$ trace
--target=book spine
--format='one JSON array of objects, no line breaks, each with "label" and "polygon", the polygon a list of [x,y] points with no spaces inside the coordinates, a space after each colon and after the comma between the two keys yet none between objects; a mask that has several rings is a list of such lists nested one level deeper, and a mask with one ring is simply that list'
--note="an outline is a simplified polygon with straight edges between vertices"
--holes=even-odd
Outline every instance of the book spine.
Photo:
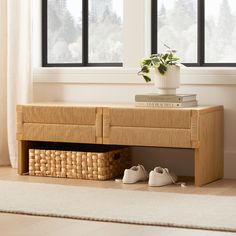
[{"label": "book spine", "polygon": [[171,102],[169,103],[173,102],[177,102],[179,103],[188,101],[192,101],[196,100],[196,96],[182,97],[158,97],[142,96],[137,96],[136,94],[135,98],[135,102]]},{"label": "book spine", "polygon": [[186,102],[180,103],[172,102],[174,103],[170,102],[136,102],[135,105],[139,107],[152,107],[169,108],[175,108],[188,107],[197,106],[197,101],[193,101],[191,102]]}]

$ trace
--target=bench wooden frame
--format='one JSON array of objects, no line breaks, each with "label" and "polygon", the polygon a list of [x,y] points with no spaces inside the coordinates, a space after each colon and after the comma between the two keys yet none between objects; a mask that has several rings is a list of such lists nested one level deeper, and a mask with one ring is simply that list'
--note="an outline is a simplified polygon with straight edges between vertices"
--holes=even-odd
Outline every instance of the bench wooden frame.
[{"label": "bench wooden frame", "polygon": [[189,148],[194,150],[195,180],[195,186],[201,186],[223,177],[224,144],[223,121],[223,106],[217,106],[200,107],[188,108],[143,108],[130,105],[109,105],[63,104],[29,104],[29,105],[17,105],[17,138],[19,146],[19,162],[18,173],[22,174],[28,171],[28,149],[32,147],[34,143],[39,141],[50,142],[82,143],[139,146],[153,147],[182,148]]}]

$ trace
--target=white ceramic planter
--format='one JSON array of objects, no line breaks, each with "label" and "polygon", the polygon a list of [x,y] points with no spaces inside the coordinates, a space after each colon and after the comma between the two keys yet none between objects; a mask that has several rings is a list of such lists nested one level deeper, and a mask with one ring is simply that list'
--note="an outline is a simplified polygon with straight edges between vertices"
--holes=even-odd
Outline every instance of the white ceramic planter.
[{"label": "white ceramic planter", "polygon": [[167,70],[164,75],[161,75],[157,68],[155,71],[154,81],[155,85],[158,89],[159,94],[176,94],[176,89],[180,87],[180,67],[176,65],[168,65],[167,68]]}]

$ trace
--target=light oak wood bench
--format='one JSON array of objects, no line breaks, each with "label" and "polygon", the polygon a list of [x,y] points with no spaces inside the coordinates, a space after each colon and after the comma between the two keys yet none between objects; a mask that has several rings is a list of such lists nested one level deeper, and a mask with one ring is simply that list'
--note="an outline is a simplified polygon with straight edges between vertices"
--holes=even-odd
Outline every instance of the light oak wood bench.
[{"label": "light oak wood bench", "polygon": [[223,131],[223,106],[213,106],[186,108],[151,108],[136,107],[133,105],[96,104],[92,105],[84,104],[58,104],[39,104],[17,105],[17,138],[19,145],[19,162],[18,173],[22,174],[28,171],[28,149],[33,147],[39,142],[87,143],[92,144],[104,144],[153,147],[182,148],[194,149],[195,183],[196,186],[201,186],[223,177],[224,136]]}]

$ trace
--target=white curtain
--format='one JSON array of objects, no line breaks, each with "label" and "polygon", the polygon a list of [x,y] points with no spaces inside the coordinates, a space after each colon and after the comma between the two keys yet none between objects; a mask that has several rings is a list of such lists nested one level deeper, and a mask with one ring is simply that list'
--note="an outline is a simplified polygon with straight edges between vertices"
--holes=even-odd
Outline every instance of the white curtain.
[{"label": "white curtain", "polygon": [[7,95],[6,91],[7,87],[7,50],[6,46],[7,42],[7,0],[0,0],[0,165],[8,165],[9,163],[8,155],[7,134],[7,127],[6,123],[7,119]]},{"label": "white curtain", "polygon": [[[12,167],[17,168],[17,153],[16,130],[16,104],[28,103],[32,101],[32,13],[31,15],[32,7],[31,8],[32,0],[0,0],[1,2],[5,2],[4,5],[7,9],[7,16],[5,22],[7,30],[7,38],[1,48],[5,50],[5,62],[4,67],[5,75],[1,76],[4,83],[5,89],[7,92],[7,96],[5,96],[5,100],[1,98],[3,101],[5,107],[4,114],[7,118],[4,123],[0,123],[0,126],[7,127],[7,140],[10,160]],[[6,139],[6,136],[2,138]],[[6,143],[5,139],[4,143]]]}]

